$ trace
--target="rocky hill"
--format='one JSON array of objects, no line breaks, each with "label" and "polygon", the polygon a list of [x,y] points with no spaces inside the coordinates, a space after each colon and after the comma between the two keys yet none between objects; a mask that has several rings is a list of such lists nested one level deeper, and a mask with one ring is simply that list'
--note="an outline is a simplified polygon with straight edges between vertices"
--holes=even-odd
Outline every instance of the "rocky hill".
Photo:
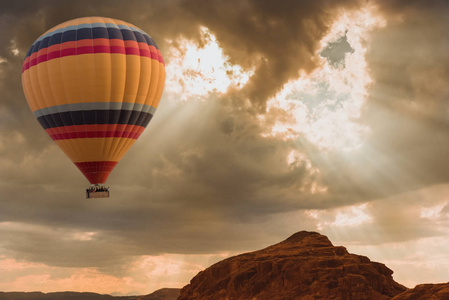
[{"label": "rocky hill", "polygon": [[393,300],[449,300],[449,283],[444,283],[442,284],[422,284],[418,285],[414,288],[400,294],[392,299]]},{"label": "rocky hill", "polygon": [[116,299],[127,300],[136,300],[136,297],[114,297],[109,295],[105,295],[93,293],[64,292],[45,293],[39,292],[0,292],[0,300],[112,300]]},{"label": "rocky hill", "polygon": [[64,292],[45,293],[37,292],[0,292],[0,300],[175,300],[179,297],[180,289],[169,288],[165,288],[156,291],[148,295],[142,296],[120,296],[122,297],[92,293]]},{"label": "rocky hill", "polygon": [[210,267],[196,275],[189,284],[182,289],[178,300],[190,300],[194,299],[209,300],[218,300],[223,299],[242,300],[255,299],[259,300],[294,299],[374,299],[378,300],[389,299],[407,290],[404,286],[394,281],[392,277],[393,272],[383,264],[371,261],[367,257],[348,253],[345,247],[339,246],[333,246],[327,237],[315,232],[301,231],[282,242],[261,250],[240,255],[226,259]]},{"label": "rocky hill", "polygon": [[164,288],[156,291],[148,295],[139,297],[135,300],[173,300],[177,299],[180,294],[180,289],[174,288]]}]

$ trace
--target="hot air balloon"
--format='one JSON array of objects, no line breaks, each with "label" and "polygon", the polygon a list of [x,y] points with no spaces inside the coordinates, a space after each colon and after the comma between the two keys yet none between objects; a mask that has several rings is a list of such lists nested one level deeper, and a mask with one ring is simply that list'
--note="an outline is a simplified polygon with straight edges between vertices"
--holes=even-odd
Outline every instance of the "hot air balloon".
[{"label": "hot air balloon", "polygon": [[48,134],[85,176],[91,184],[86,193],[87,198],[109,197],[109,190],[103,186],[111,171],[139,137],[152,118],[160,101],[165,81],[165,64],[157,45],[147,33],[132,24],[115,19],[100,17],[86,17],[67,21],[47,31],[34,42],[24,59],[22,71],[22,82],[24,93],[30,108],[40,124]]}]

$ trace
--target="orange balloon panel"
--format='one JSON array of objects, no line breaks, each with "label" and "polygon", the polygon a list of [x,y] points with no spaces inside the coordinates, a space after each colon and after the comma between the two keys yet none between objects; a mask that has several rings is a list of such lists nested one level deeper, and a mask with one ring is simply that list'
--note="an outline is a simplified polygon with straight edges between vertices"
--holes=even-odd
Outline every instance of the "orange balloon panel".
[{"label": "orange balloon panel", "polygon": [[86,17],[65,22],[49,30],[35,41],[25,57],[22,69],[22,85],[28,103],[39,123],[56,143],[81,171],[92,184],[101,184],[105,182],[111,171],[147,126],[155,112],[161,97],[165,81],[165,66],[161,53],[151,37],[140,29],[128,23],[110,18],[96,17]]}]

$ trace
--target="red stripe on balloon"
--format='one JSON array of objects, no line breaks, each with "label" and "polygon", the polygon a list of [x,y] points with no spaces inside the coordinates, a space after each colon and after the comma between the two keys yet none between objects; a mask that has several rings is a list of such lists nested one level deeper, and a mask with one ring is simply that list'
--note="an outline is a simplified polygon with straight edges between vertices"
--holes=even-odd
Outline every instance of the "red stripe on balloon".
[{"label": "red stripe on balloon", "polygon": [[138,139],[142,133],[144,131],[145,127],[135,125],[117,124],[96,124],[92,125],[83,125],[65,126],[59,127],[49,128],[45,130],[50,137],[54,140],[72,139],[83,138],[93,138],[116,137]]},{"label": "red stripe on balloon", "polygon": [[106,181],[110,173],[114,168],[118,162],[112,161],[95,161],[91,162],[76,162],[74,163],[78,168],[85,176],[91,184],[104,184]]},{"label": "red stripe on balloon", "polygon": [[[23,72],[32,67],[40,63],[54,59],[69,56],[87,54],[106,53],[117,54],[134,55],[151,58],[158,61],[163,64],[165,64],[159,49],[153,46],[150,46],[145,43],[133,41],[98,39],[92,40],[83,40],[82,43],[71,41],[41,49],[25,59],[23,64],[22,71]],[[109,41],[114,41],[109,44],[105,44],[104,40]]]}]

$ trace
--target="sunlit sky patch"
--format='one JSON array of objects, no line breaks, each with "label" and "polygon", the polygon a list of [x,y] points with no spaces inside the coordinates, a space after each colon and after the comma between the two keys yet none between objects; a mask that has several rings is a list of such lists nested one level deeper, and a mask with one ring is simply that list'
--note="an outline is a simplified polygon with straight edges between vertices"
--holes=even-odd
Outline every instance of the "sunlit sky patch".
[{"label": "sunlit sky patch", "polygon": [[320,231],[326,228],[333,228],[339,230],[349,227],[359,226],[359,225],[372,223],[373,219],[369,214],[367,210],[368,202],[363,204],[355,205],[336,209],[335,211],[330,214],[328,212],[317,210],[310,210],[306,211],[307,215],[317,220],[317,227]]},{"label": "sunlit sky patch", "polygon": [[210,30],[205,27],[201,27],[200,30],[203,44],[199,45],[192,41],[184,38],[176,41],[168,41],[171,46],[168,51],[169,62],[166,66],[167,75],[165,92],[169,98],[173,97],[178,100],[184,101],[194,99],[200,99],[206,97],[210,92],[221,93],[225,93],[230,86],[239,89],[243,87],[255,71],[245,72],[241,67],[230,63],[229,58],[225,56],[214,35]]},{"label": "sunlit sky patch", "polygon": [[423,218],[428,218],[433,219],[431,218],[436,218],[440,217],[442,211],[446,204],[447,203],[444,203],[429,207],[422,207],[420,211],[420,217]]},{"label": "sunlit sky patch", "polygon": [[15,56],[18,56],[20,54],[20,50],[17,48],[17,44],[16,41],[12,40],[11,42],[10,49],[11,53]]},{"label": "sunlit sky patch", "polygon": [[366,49],[365,44],[367,33],[374,29],[385,25],[384,21],[373,13],[372,8],[350,13],[346,13],[336,22],[329,33],[321,40],[321,47],[318,52],[321,62],[320,67],[310,74],[301,73],[298,79],[288,82],[281,91],[274,96],[268,103],[267,111],[269,112],[280,108],[291,116],[291,122],[277,122],[266,135],[271,136],[277,136],[284,139],[298,139],[298,134],[302,134],[313,144],[324,150],[342,150],[346,151],[358,148],[371,130],[359,120],[361,108],[367,97],[367,89],[372,80],[367,69],[367,64],[365,59]]}]

